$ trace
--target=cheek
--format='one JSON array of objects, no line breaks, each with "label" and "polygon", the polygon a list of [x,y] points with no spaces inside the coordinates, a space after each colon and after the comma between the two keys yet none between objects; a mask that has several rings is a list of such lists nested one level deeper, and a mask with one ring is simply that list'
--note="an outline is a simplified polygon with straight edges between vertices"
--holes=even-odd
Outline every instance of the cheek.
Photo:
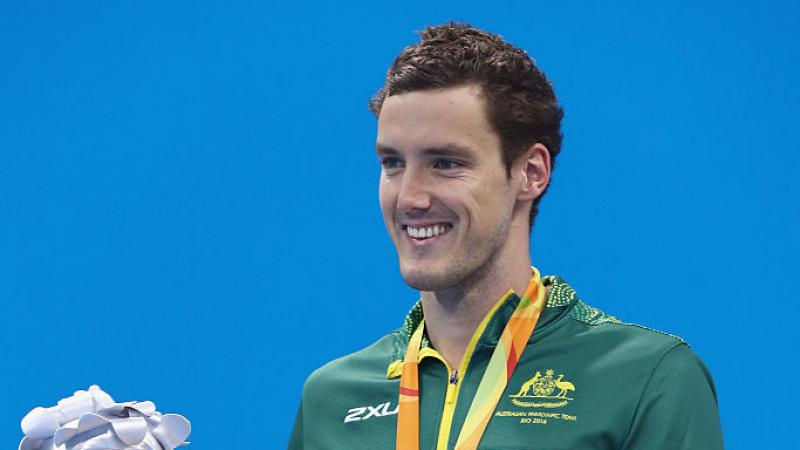
[{"label": "cheek", "polygon": [[438,191],[436,197],[440,204],[451,214],[462,222],[462,230],[467,233],[469,229],[480,228],[485,220],[484,215],[486,210],[493,208],[490,198],[482,193],[474,185],[451,185]]},{"label": "cheek", "polygon": [[514,204],[512,192],[509,185],[503,180],[492,180],[492,182],[483,183],[475,189],[471,198],[471,213],[476,221],[486,227],[492,227],[497,221],[501,220],[506,216],[510,216]]},{"label": "cheek", "polygon": [[381,180],[379,184],[379,202],[381,210],[384,216],[393,214],[394,209],[394,205],[396,205],[396,196],[392,188],[385,180]]}]

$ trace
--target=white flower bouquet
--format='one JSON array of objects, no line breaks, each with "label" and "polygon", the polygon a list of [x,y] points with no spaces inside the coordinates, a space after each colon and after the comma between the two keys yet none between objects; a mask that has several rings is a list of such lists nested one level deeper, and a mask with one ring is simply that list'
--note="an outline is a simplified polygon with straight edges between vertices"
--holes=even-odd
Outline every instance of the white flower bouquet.
[{"label": "white flower bouquet", "polygon": [[19,446],[19,450],[172,450],[176,447],[188,444],[185,440],[191,432],[191,423],[184,417],[177,414],[162,414],[157,411],[154,403],[149,401],[117,403],[111,397],[94,384],[87,391],[80,390],[75,392],[73,396],[63,399],[55,406],[47,408],[38,407],[29,412],[22,420],[21,426],[25,435]]}]

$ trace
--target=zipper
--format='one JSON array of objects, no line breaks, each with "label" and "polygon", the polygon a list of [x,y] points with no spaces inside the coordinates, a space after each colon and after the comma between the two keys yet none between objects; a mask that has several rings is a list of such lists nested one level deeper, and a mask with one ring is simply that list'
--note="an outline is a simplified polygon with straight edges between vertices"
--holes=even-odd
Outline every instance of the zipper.
[{"label": "zipper", "polygon": [[454,403],[457,396],[458,389],[458,385],[459,377],[458,370],[451,371],[451,373],[447,387],[445,399],[446,404],[451,405]]},{"label": "zipper", "polygon": [[451,405],[454,403],[457,396],[458,386],[458,371],[456,370],[451,372],[446,389],[445,402],[446,405]]},{"label": "zipper", "polygon": [[452,385],[453,385],[457,384],[459,379],[458,374],[458,370],[454,370],[451,375],[449,379],[449,383]]},{"label": "zipper", "polygon": [[473,335],[458,368],[452,371],[446,361],[441,356],[437,356],[444,364],[447,369],[449,374],[445,398],[445,402],[440,421],[436,449],[439,450],[447,450],[455,411],[456,403],[458,399],[460,388],[460,378],[463,378],[476,347],[479,339],[483,334],[488,323],[496,311],[514,291],[509,290],[493,307],[486,315],[478,326]]}]

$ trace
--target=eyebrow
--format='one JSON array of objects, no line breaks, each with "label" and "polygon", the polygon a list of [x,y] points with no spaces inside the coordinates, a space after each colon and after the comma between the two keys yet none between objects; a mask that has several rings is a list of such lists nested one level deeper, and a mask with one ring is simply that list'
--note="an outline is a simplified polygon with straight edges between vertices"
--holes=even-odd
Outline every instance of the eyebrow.
[{"label": "eyebrow", "polygon": [[[435,146],[424,148],[421,152],[423,156],[455,156],[468,157],[476,152],[469,147],[468,147],[453,143],[449,143],[439,146]],[[379,155],[397,155],[401,153],[398,150],[392,147],[380,144],[376,144],[376,153]]]}]

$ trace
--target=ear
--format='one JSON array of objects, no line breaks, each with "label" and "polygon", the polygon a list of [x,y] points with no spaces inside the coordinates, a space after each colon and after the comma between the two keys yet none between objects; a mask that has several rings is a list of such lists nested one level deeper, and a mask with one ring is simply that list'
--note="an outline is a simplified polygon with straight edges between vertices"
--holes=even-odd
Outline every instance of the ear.
[{"label": "ear", "polygon": [[520,189],[517,198],[520,201],[533,201],[539,197],[545,190],[549,183],[552,170],[551,163],[550,153],[546,146],[540,143],[535,143],[519,156],[513,166],[512,175],[513,178],[519,177],[518,184]]}]

